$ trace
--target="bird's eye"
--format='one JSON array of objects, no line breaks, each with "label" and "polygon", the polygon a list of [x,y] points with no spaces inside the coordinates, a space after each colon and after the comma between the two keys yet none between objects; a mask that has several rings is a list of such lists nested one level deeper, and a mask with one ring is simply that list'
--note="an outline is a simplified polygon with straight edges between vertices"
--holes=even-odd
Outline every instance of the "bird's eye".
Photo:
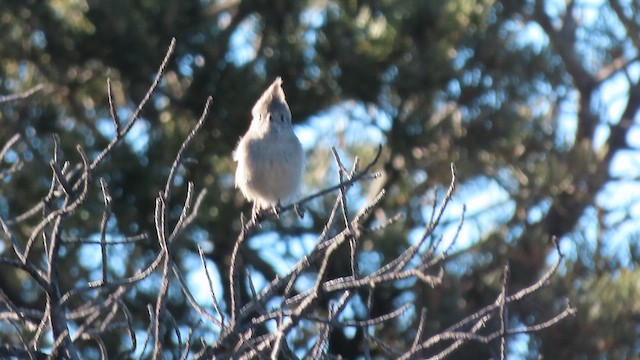
[{"label": "bird's eye", "polygon": [[285,123],[283,122],[285,122],[285,117],[282,113],[281,116],[281,122]]}]

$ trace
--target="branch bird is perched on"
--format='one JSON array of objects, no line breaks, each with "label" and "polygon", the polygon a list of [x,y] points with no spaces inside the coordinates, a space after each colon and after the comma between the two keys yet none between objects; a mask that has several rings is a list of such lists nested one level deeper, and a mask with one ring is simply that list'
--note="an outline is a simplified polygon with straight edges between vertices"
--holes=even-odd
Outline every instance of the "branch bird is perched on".
[{"label": "branch bird is perched on", "polygon": [[300,186],[305,163],[305,156],[300,142],[294,133],[291,118],[291,113],[282,88],[282,80],[279,76],[261,96],[252,109],[252,120],[248,131],[240,140],[233,154],[233,158],[237,163],[235,182],[236,187],[240,189],[246,199],[253,203],[253,218],[256,219],[257,215],[261,209],[273,208],[277,210],[281,203],[291,201],[297,196]]}]

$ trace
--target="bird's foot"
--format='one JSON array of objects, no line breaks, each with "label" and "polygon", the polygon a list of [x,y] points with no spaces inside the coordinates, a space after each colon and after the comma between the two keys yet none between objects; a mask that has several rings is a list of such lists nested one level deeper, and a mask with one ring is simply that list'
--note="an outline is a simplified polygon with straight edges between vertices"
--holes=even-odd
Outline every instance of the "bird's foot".
[{"label": "bird's foot", "polygon": [[276,218],[280,219],[280,214],[282,210],[282,207],[279,200],[276,205],[272,207],[272,211]]},{"label": "bird's foot", "polygon": [[259,207],[254,204],[253,208],[252,209],[252,215],[251,219],[253,224],[260,225],[260,222],[264,217],[263,213],[260,207]]},{"label": "bird's foot", "polygon": [[294,205],[294,210],[300,219],[303,219],[305,214],[305,211],[303,207],[302,207],[297,203],[295,204]]}]

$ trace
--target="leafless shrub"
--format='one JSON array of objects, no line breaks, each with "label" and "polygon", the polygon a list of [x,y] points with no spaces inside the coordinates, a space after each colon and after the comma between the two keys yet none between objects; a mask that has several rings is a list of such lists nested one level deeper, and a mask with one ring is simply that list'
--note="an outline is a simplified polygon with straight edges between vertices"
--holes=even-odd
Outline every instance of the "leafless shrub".
[{"label": "leafless shrub", "polygon": [[[424,336],[426,312],[422,311],[415,338],[409,348],[398,349],[376,337],[376,330],[417,304],[405,304],[385,315],[345,321],[339,317],[358,294],[369,294],[365,307],[371,308],[373,290],[406,279],[414,279],[430,286],[438,286],[444,276],[443,267],[448,251],[433,234],[452,196],[457,181],[454,166],[450,186],[439,207],[434,202],[433,215],[420,241],[405,249],[399,256],[372,272],[364,275],[358,271],[357,257],[362,239],[402,219],[399,215],[373,228],[368,228],[364,219],[379,207],[384,191],[351,218],[346,195],[354,183],[375,177],[374,167],[382,150],[361,170],[357,158],[352,169],[346,169],[334,148],[333,153],[338,171],[338,184],[283,208],[281,212],[297,209],[312,199],[337,191],[338,195],[329,218],[313,249],[282,276],[273,279],[261,289],[256,289],[243,265],[241,249],[250,233],[260,226],[254,222],[243,223],[232,253],[229,271],[230,299],[227,314],[222,309],[214,289],[202,248],[199,255],[208,280],[212,309],[205,308],[195,300],[181,271],[173,259],[171,245],[194,219],[205,194],[204,190],[197,192],[193,183],[188,184],[181,214],[175,224],[170,224],[168,211],[174,178],[190,142],[203,125],[212,102],[208,98],[200,118],[177,152],[163,190],[155,200],[155,234],[151,237],[160,246],[155,259],[130,277],[110,280],[107,275],[108,247],[116,244],[135,243],[145,235],[115,241],[107,239],[107,224],[111,216],[111,198],[107,182],[98,178],[104,206],[99,233],[101,253],[101,279],[66,291],[61,288],[57,265],[61,248],[68,245],[60,240],[65,221],[87,198],[93,171],[127,134],[160,82],[175,45],[174,39],[148,92],[123,128],[117,114],[109,81],[107,89],[115,136],[92,161],[80,146],[76,147],[81,163],[76,167],[62,160],[58,150],[60,140],[56,138],[51,170],[52,178],[49,193],[27,212],[13,219],[0,218],[4,240],[11,244],[13,254],[0,256],[0,265],[23,270],[46,295],[46,308],[39,310],[21,309],[0,290],[0,321],[17,330],[17,343],[0,345],[0,357],[39,359],[50,358],[79,359],[78,342],[92,343],[103,359],[129,357],[139,353],[141,357],[156,359],[172,354],[177,358],[318,358],[331,357],[327,352],[330,331],[347,327],[365,328],[364,358],[371,358],[370,348],[382,349],[389,358],[409,359],[428,356],[432,359],[442,359],[467,342],[489,343],[499,341],[500,358],[506,357],[506,341],[510,335],[542,330],[572,314],[574,310],[569,306],[549,320],[534,326],[519,328],[507,328],[508,306],[538,291],[549,282],[563,256],[534,284],[510,295],[507,286],[508,267],[505,267],[502,289],[493,303],[470,315],[436,335]],[[149,322],[144,342],[137,335],[125,294],[153,273],[162,275],[155,303],[148,304]],[[199,324],[178,324],[166,306],[168,288],[178,285],[190,307],[202,317]],[[339,247],[349,247],[351,274],[331,279],[327,275],[327,265]],[[287,339],[303,322],[316,324],[315,343],[305,348],[292,348]],[[129,348],[121,354],[108,353],[102,335],[116,331],[128,339]],[[43,215],[27,239],[19,238],[11,228],[39,214]],[[213,344],[193,335],[201,329],[217,329]],[[240,300],[238,286],[248,283],[253,297],[247,301]],[[303,275],[315,279],[308,289],[295,288],[296,281]],[[2,102],[24,100],[41,87],[22,94],[0,98]],[[17,134],[1,148],[0,159],[21,139]],[[499,331],[487,333],[482,331],[491,320],[499,323]],[[163,338],[172,331],[177,337],[177,346],[163,343]],[[332,299],[329,308],[322,311],[320,298]],[[185,338],[178,325],[188,325],[190,330]],[[16,162],[2,176],[15,172],[19,167]],[[54,340],[43,350],[45,336]],[[79,176],[71,176],[78,168]]]}]

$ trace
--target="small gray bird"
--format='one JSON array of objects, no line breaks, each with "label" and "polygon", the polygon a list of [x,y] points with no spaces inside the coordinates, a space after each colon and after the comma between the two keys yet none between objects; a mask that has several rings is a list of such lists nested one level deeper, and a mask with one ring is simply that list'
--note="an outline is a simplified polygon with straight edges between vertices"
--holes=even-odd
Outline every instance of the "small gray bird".
[{"label": "small gray bird", "polygon": [[282,80],[279,76],[261,96],[252,109],[252,120],[249,128],[245,135],[241,138],[233,154],[233,158],[237,163],[235,182],[236,187],[240,189],[246,199],[253,203],[253,219],[261,209],[278,208],[282,202],[291,202],[298,194],[305,165],[305,156],[300,142],[294,133],[291,118],[291,113],[282,88]]}]

